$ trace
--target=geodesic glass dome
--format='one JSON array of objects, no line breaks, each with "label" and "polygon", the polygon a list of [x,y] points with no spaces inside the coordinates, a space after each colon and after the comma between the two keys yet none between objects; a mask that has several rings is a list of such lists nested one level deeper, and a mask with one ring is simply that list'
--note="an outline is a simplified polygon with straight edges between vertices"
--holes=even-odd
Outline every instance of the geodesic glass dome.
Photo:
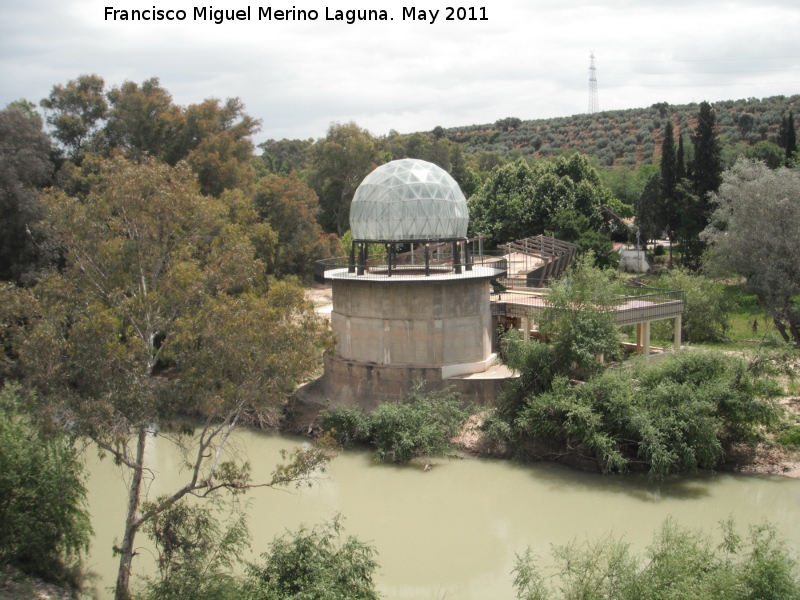
[{"label": "geodesic glass dome", "polygon": [[407,158],[390,162],[377,168],[364,179],[356,191],[350,210],[350,225],[354,240],[385,241],[442,240],[466,237],[468,225],[468,212],[466,200],[457,183],[448,173],[436,165],[425,161]]}]

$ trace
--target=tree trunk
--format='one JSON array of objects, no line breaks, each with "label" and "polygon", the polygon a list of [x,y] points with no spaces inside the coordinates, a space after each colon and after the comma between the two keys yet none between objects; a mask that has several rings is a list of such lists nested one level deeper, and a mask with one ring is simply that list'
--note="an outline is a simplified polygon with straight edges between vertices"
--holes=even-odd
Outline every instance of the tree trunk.
[{"label": "tree trunk", "polygon": [[115,600],[128,600],[132,560],[134,555],[133,548],[134,539],[139,526],[137,518],[140,501],[141,486],[143,471],[144,455],[147,431],[142,425],[139,429],[137,440],[137,450],[135,466],[130,486],[126,524],[124,535],[120,549],[121,555],[115,594]]},{"label": "tree trunk", "polygon": [[673,237],[670,233],[669,238],[669,267],[671,270],[673,263]]},{"label": "tree trunk", "polygon": [[787,319],[794,343],[797,348],[800,348],[800,324],[798,321],[796,313],[790,310]]},{"label": "tree trunk", "polygon": [[786,331],[786,327],[780,318],[776,314],[773,317],[773,322],[776,328],[783,338],[785,342],[789,342],[790,338]]}]

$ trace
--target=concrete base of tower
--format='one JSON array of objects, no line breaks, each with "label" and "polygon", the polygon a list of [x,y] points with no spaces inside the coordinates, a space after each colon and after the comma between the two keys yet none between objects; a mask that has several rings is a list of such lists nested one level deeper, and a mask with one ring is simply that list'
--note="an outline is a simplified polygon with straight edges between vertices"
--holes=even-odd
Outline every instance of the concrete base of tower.
[{"label": "concrete base of tower", "polygon": [[373,281],[332,280],[333,307],[331,314],[331,329],[336,338],[335,354],[345,360],[385,366],[453,367],[456,374],[459,366],[488,361],[492,351],[492,319],[490,305],[490,285],[488,280],[473,278],[437,280],[405,279],[397,282]]},{"label": "concrete base of tower", "polygon": [[[460,393],[465,404],[493,405],[498,397],[503,384],[508,380],[517,376],[504,367],[493,368],[481,360],[481,371],[477,362],[467,365],[450,365],[450,367],[465,367],[460,373],[445,373],[443,367],[387,366],[343,359],[327,352],[324,357],[325,374],[318,384],[327,405],[359,406],[369,411],[382,402],[396,402],[411,391],[418,381],[423,382],[426,391],[440,390],[452,386]],[[491,363],[495,360],[492,354]]]}]

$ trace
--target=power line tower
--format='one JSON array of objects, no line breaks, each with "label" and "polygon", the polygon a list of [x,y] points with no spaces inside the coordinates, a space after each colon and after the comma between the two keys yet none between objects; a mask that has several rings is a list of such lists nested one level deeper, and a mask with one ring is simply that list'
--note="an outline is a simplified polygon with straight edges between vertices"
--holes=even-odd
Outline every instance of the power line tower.
[{"label": "power line tower", "polygon": [[588,114],[599,112],[599,105],[596,74],[595,59],[593,51],[590,51],[589,82],[589,89],[590,93]]}]

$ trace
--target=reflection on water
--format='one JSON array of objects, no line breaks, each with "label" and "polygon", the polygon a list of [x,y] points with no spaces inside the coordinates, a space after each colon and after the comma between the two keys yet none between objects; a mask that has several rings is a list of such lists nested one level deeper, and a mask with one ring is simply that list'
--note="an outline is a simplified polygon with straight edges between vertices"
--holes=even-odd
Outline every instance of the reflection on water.
[{"label": "reflection on water", "polygon": [[[550,464],[523,465],[503,460],[440,459],[428,474],[415,466],[376,465],[368,451],[348,451],[334,460],[325,479],[313,487],[280,491],[259,488],[250,492],[250,525],[253,538],[251,561],[266,550],[271,539],[287,530],[328,519],[337,512],[344,514],[346,531],[374,544],[379,552],[379,591],[387,598],[475,599],[515,597],[511,586],[514,555],[528,547],[547,559],[551,545],[613,533],[641,549],[650,542],[654,530],[671,514],[683,525],[710,529],[732,514],[744,533],[747,524],[770,519],[795,548],[800,548],[800,481],[771,477],[737,476],[726,474],[670,478],[659,484],[649,483],[645,476],[600,476]],[[103,579],[98,587],[113,585],[117,564],[111,553],[112,542],[120,537],[124,520],[125,482],[118,467],[89,453],[89,499],[96,536],[90,562]],[[295,438],[242,430],[235,448],[251,457],[254,481],[267,480],[279,458],[279,451],[303,442]],[[154,475],[148,491],[150,498],[174,490],[187,480],[179,475],[180,459],[172,446],[161,436],[149,443],[148,464]],[[134,569],[138,575],[153,570],[152,551],[143,535],[138,536]]]}]

